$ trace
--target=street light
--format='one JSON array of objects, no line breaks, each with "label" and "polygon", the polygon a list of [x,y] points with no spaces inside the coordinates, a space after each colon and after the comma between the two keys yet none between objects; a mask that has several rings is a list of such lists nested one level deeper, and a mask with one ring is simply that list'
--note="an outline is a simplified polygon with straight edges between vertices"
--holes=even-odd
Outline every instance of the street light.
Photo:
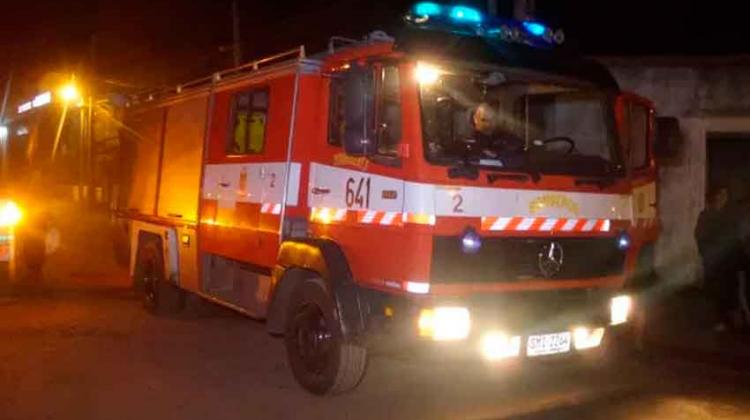
[{"label": "street light", "polygon": [[58,92],[59,97],[67,104],[71,103],[80,99],[81,97],[80,91],[74,82],[69,82],[61,87]]},{"label": "street light", "polygon": [[59,88],[57,94],[63,103],[62,114],[57,129],[52,151],[52,159],[55,159],[67,113],[69,105],[76,103],[80,103],[81,98],[81,94],[73,79]]}]

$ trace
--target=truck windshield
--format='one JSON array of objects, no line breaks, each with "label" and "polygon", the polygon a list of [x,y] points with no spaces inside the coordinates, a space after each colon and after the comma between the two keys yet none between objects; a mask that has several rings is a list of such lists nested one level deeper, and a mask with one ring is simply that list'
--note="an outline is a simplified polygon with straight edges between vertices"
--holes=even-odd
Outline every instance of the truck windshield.
[{"label": "truck windshield", "polygon": [[490,168],[494,170],[525,171],[548,174],[565,174],[587,176],[611,176],[621,172],[614,131],[614,120],[611,101],[605,93],[593,89],[510,76],[501,72],[442,72],[427,83],[420,83],[420,92],[425,154],[430,163],[449,165],[464,164]]}]

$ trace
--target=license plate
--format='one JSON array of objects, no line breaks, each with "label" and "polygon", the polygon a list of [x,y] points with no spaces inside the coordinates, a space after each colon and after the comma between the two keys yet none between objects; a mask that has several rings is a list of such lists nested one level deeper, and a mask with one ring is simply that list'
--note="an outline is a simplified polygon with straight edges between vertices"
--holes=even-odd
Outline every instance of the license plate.
[{"label": "license plate", "polygon": [[527,344],[527,355],[531,357],[570,352],[571,344],[571,332],[562,332],[564,333],[559,333],[540,335],[533,335],[528,337]]}]

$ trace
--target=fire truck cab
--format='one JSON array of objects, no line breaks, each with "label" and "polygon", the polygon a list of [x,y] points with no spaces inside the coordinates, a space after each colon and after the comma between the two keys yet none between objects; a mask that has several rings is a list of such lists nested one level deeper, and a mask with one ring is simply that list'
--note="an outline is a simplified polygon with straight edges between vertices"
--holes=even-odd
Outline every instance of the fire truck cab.
[{"label": "fire truck cab", "polygon": [[355,387],[363,376],[372,335],[445,347],[494,362],[587,354],[630,327],[637,301],[635,290],[650,278],[654,242],[659,234],[655,151],[658,143],[653,105],[647,100],[621,91],[604,66],[563,52],[564,35],[537,22],[520,22],[489,17],[472,8],[424,2],[414,5],[393,37],[378,31],[360,41],[332,38],[328,51],[307,57],[303,47],[180,86],[172,92],[154,92],[133,98],[127,111],[122,138],[124,192],[119,214],[130,232],[131,273],[147,307],[156,312],[179,311],[188,292],[267,321],[268,332],[284,335],[289,363],[298,382],[313,394],[336,393]]}]

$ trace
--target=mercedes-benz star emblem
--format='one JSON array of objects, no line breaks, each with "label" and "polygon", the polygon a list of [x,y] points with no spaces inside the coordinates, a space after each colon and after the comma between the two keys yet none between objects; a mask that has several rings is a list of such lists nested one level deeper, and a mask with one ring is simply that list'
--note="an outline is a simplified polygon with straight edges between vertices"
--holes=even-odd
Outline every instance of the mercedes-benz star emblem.
[{"label": "mercedes-benz star emblem", "polygon": [[543,246],[538,255],[538,266],[541,273],[545,278],[553,278],[561,271],[564,259],[563,248],[558,242],[553,241]]}]

